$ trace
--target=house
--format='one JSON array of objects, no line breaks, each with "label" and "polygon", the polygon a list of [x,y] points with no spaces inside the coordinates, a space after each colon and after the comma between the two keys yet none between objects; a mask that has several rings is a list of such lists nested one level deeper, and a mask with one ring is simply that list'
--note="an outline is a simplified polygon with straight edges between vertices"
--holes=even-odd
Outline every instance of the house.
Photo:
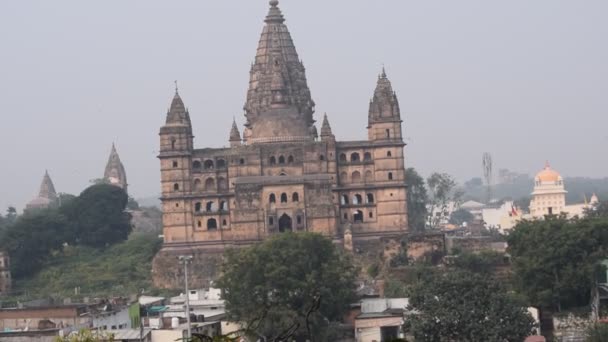
[{"label": "house", "polygon": [[358,342],[382,342],[404,337],[404,332],[402,327],[404,323],[404,316],[410,301],[406,298],[371,298],[361,300],[361,313],[355,318],[355,340]]}]

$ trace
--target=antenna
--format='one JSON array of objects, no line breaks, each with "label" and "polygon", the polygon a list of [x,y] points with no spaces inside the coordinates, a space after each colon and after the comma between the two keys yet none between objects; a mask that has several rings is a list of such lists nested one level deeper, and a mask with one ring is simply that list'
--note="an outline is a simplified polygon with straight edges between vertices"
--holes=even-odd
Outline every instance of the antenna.
[{"label": "antenna", "polygon": [[491,202],[492,196],[492,190],[493,168],[493,163],[491,154],[485,151],[482,158],[482,163],[484,175],[485,182],[487,187],[487,192],[486,197],[487,203]]}]

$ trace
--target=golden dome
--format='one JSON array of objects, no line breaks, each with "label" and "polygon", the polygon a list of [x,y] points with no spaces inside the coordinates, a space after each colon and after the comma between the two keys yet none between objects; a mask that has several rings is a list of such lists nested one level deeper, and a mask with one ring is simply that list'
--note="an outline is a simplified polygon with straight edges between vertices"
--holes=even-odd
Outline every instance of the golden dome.
[{"label": "golden dome", "polygon": [[548,162],[547,162],[544,169],[537,174],[536,177],[537,180],[543,182],[556,182],[562,179],[559,173],[551,168]]}]

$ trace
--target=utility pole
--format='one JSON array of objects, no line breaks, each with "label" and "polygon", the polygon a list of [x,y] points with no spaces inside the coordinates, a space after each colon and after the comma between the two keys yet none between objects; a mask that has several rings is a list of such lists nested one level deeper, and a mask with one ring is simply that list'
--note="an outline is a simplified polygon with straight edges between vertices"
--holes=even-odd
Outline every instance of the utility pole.
[{"label": "utility pole", "polygon": [[182,255],[178,257],[180,264],[184,264],[184,270],[185,292],[185,307],[187,323],[187,337],[189,340],[192,336],[191,331],[190,310],[189,299],[188,274],[188,266],[193,260],[193,255]]}]

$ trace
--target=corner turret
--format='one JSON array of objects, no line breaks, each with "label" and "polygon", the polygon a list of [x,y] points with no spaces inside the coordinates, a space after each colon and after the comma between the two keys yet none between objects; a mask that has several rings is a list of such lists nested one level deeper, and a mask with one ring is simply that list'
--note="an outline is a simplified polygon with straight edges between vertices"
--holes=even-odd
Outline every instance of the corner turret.
[{"label": "corner turret", "polygon": [[377,85],[372,99],[370,103],[368,123],[368,132],[369,140],[384,140],[403,141],[402,134],[400,110],[399,104],[396,93],[394,92],[390,81],[387,76],[384,67],[378,78]]},{"label": "corner turret", "polygon": [[237,125],[235,119],[233,119],[232,127],[230,133],[229,140],[231,148],[232,147],[240,146],[242,141],[240,133]]}]

